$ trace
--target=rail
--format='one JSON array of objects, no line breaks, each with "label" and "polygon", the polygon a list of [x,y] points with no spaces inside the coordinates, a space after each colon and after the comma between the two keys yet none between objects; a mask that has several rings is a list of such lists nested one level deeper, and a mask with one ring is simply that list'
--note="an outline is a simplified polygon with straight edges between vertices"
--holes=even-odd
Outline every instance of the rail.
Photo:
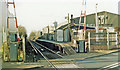
[{"label": "rail", "polygon": [[57,55],[61,57],[63,57],[63,56],[59,54],[48,48],[44,46],[43,45],[36,42],[35,43],[37,44],[42,47],[43,47],[48,50],[51,51],[51,52],[56,54]]},{"label": "rail", "polygon": [[41,55],[41,57],[42,55],[44,59],[56,70],[58,69],[50,62],[46,56],[44,56],[44,55],[40,50],[35,47],[35,44],[34,46],[30,40],[29,41],[29,42],[34,50],[38,51]]}]

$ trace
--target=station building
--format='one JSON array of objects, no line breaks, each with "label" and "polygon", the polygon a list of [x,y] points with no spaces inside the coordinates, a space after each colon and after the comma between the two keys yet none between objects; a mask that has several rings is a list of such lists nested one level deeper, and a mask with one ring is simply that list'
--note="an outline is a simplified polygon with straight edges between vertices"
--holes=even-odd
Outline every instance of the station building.
[{"label": "station building", "polygon": [[[120,16],[120,15],[113,13],[105,11],[101,11],[103,12],[98,12],[97,16],[98,14],[98,21],[99,27],[103,27],[116,29],[114,30],[116,31],[120,31],[119,28],[120,30],[120,25],[119,27],[120,23],[119,24],[118,20]],[[90,14],[86,16],[86,26],[94,26],[95,28],[96,22],[96,14],[94,13],[92,14]],[[76,17],[78,18],[74,18],[73,20],[75,24],[79,24],[79,21],[80,17]],[[82,22],[85,22],[83,20],[85,19],[82,17]]]},{"label": "station building", "polygon": [[[98,19],[99,28],[99,32],[105,32],[103,31],[108,32],[120,32],[120,23],[118,21],[120,15],[105,11],[101,11],[103,12],[99,12],[97,13],[98,17],[97,19]],[[66,22],[59,24],[56,30],[55,31],[59,30],[63,30],[63,41],[66,42],[70,42],[72,38],[70,38],[74,36],[72,35],[71,37],[70,32],[70,30],[71,28],[71,33],[73,30],[77,30],[79,26],[79,23],[80,17],[75,17],[77,18],[70,19],[70,23],[68,25],[68,22]],[[86,31],[88,32],[92,31],[93,32],[97,31],[95,30],[96,28],[96,14],[94,13],[92,14],[90,14],[86,15]],[[84,28],[84,24],[81,24],[80,29],[83,29]],[[81,18],[81,23],[84,23],[84,17]],[[58,35],[56,33],[55,33],[55,35]],[[58,38],[54,38],[55,40]],[[70,28],[69,30],[69,26]],[[54,36],[56,37],[58,36],[56,36]]]},{"label": "station building", "polygon": [[[80,17],[74,17],[76,18],[71,17],[69,25],[67,21],[61,23],[57,25],[56,30],[54,26],[49,26],[49,28],[47,27],[43,28],[42,33],[42,37],[45,37],[42,39],[45,39],[57,41],[57,38],[58,36],[64,39],[61,39],[62,42],[70,42],[74,37],[73,31],[78,29],[79,25],[79,23]],[[101,11],[103,12],[99,12],[97,13],[98,17],[97,19],[98,19],[99,28],[99,32],[120,32],[120,23],[118,21],[120,20],[118,20],[120,16],[120,15],[113,13],[105,11]],[[95,32],[96,30],[96,13],[94,13],[86,15],[86,32]],[[84,29],[84,24],[81,24],[80,29]],[[81,23],[84,23],[84,17],[81,18]],[[73,34],[70,34],[70,30],[71,32]],[[48,36],[48,32],[49,33],[49,37],[46,36]],[[57,31],[57,30],[59,30],[58,34]],[[62,30],[64,31],[59,31]],[[49,32],[48,31],[49,29]],[[60,35],[62,36],[59,36]]]}]

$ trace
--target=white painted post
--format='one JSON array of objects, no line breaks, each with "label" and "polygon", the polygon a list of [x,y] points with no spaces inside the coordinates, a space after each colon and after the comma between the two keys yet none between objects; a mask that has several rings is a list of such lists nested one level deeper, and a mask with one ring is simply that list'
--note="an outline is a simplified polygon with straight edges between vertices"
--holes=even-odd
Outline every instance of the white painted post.
[{"label": "white painted post", "polygon": [[25,47],[25,39],[23,35],[22,37],[23,41],[22,39],[23,45],[23,61],[27,60],[26,59]]},{"label": "white painted post", "polygon": [[89,53],[91,51],[90,48],[90,32],[88,32],[88,37],[89,49]]},{"label": "white painted post", "polygon": [[109,32],[107,32],[107,45],[109,51]]}]

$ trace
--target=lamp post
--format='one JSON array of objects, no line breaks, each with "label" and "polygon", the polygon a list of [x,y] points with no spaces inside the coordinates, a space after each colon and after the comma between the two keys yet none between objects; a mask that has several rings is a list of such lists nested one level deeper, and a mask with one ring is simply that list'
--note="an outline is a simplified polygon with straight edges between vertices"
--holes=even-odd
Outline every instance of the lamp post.
[{"label": "lamp post", "polygon": [[97,13],[97,8],[98,4],[96,4],[96,33],[98,33],[99,29],[98,19],[97,16],[98,18]]},{"label": "lamp post", "polygon": [[99,32],[99,28],[98,19],[97,12],[97,8],[98,4],[96,4],[96,41],[98,41],[98,34],[97,33]]}]

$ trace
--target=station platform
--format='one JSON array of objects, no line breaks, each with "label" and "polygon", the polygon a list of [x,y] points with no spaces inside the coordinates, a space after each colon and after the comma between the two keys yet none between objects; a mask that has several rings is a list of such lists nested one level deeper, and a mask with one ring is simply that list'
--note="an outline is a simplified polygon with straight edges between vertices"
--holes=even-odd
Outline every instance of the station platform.
[{"label": "station platform", "polygon": [[[47,40],[42,39],[38,39],[35,41],[39,41],[43,43],[44,42],[46,44],[50,43],[48,44],[52,45],[50,44],[55,45],[54,47],[55,49],[57,45],[58,47],[57,48],[64,53],[66,53],[68,55],[75,54],[76,53],[72,46],[72,43],[70,42],[59,42]],[[59,48],[63,48],[63,50],[62,50]]]}]

